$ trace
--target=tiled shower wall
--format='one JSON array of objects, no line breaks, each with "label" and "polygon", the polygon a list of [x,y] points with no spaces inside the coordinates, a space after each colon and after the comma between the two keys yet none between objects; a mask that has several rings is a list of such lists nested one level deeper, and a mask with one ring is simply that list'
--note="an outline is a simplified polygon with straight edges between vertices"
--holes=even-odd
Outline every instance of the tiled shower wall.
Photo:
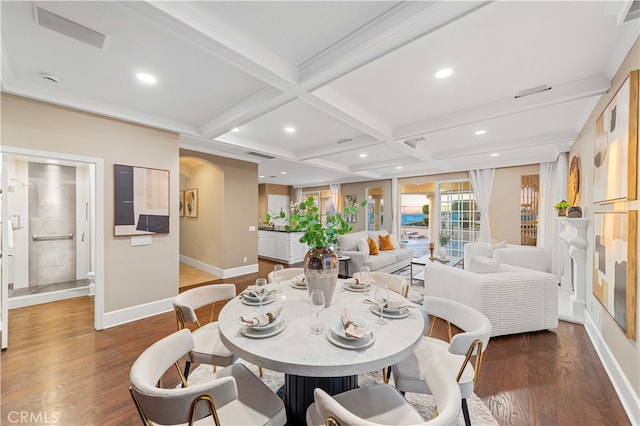
[{"label": "tiled shower wall", "polygon": [[[76,272],[76,250],[75,233],[71,239],[66,236],[75,232],[76,226],[76,172],[75,167],[38,163],[29,163],[29,228],[30,232],[29,245],[29,286],[34,286],[75,280]],[[46,238],[34,240],[33,236]]]}]

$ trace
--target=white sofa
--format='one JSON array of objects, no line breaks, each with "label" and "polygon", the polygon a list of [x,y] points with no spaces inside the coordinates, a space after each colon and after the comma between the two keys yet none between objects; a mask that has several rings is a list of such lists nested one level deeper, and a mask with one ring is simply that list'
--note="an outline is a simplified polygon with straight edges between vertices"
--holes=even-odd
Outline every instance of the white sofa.
[{"label": "white sofa", "polygon": [[490,321],[493,327],[492,336],[497,336],[556,328],[558,323],[558,279],[552,274],[505,264],[499,265],[493,264],[500,272],[478,273],[445,265],[426,263],[425,268],[425,293],[431,296],[446,298],[460,302],[472,307],[483,313]]},{"label": "white sofa", "polygon": [[348,269],[351,274],[360,271],[361,266],[367,266],[373,271],[387,272],[391,273],[409,265],[413,257],[413,250],[398,242],[397,237],[392,234],[392,238],[394,249],[384,251],[380,250],[378,255],[370,255],[368,248],[363,246],[363,239],[366,243],[367,237],[372,238],[376,243],[379,249],[379,235],[388,235],[388,231],[359,231],[338,236],[339,245],[342,254],[351,258],[348,261]]},{"label": "white sofa", "polygon": [[471,242],[464,245],[464,268],[467,270],[472,258],[476,256],[485,256],[493,259],[495,263],[506,264],[539,271],[543,272],[547,272],[546,265],[546,255],[544,249],[533,246],[525,246],[502,243],[492,244],[485,242]]}]

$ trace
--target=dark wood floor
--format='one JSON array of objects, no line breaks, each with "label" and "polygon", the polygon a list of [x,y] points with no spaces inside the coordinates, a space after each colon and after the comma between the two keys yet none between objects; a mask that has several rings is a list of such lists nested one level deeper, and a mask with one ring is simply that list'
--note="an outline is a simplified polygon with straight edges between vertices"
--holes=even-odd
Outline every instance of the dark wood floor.
[{"label": "dark wood floor", "polygon": [[[140,353],[155,341],[175,331],[174,313],[166,313],[102,331],[93,330],[93,305],[89,297],[11,310],[9,318],[9,348],[1,354],[1,424],[15,423],[16,413],[25,412],[30,416],[31,424],[89,425],[118,425],[141,424],[128,392],[130,366]],[[492,339],[486,352],[479,387],[477,392],[501,425],[628,425],[629,421],[582,325],[561,322],[557,330],[523,334]],[[273,267],[273,263],[260,260],[260,273],[225,280],[238,284],[238,291],[253,283],[258,276],[265,276]],[[168,374],[164,386],[172,385],[175,375]],[[444,326],[437,331],[444,336]]]}]

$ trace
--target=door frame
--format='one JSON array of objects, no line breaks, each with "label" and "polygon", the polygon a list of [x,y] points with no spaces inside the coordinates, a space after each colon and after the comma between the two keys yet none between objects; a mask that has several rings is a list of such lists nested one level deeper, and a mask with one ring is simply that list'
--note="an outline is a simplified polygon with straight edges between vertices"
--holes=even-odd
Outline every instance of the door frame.
[{"label": "door frame", "polygon": [[[42,151],[2,145],[0,149],[3,163],[2,173],[4,189],[8,172],[5,168],[6,155],[28,156],[32,157],[84,163],[91,166],[90,179],[93,184],[92,198],[95,214],[95,221],[92,225],[95,237],[94,243],[95,265],[94,327],[98,331],[104,328],[104,241],[105,236],[104,223],[104,159],[49,151]],[[2,310],[3,316],[8,308],[8,287],[6,267],[6,258],[3,254],[2,262],[3,266],[2,295]],[[8,216],[8,208],[7,203],[2,203],[1,219],[3,224],[7,224]],[[8,320],[2,316],[2,336],[3,344],[6,337],[5,328],[8,328]],[[6,232],[2,232],[3,247],[6,247],[7,239]]]}]

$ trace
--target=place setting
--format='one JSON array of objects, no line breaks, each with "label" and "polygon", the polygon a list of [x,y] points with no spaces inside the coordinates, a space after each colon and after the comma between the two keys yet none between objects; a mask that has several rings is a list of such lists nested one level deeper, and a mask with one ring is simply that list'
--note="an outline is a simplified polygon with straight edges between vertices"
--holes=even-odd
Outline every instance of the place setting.
[{"label": "place setting", "polygon": [[298,289],[305,290],[307,289],[307,285],[306,278],[304,274],[301,274],[296,276],[291,279],[291,287]]},{"label": "place setting", "polygon": [[263,278],[258,278],[254,286],[250,286],[242,292],[239,295],[240,300],[243,304],[251,306],[259,306],[260,308],[264,305],[267,305],[274,302],[277,298],[277,290],[273,289],[269,290],[268,287],[267,280]]},{"label": "place setting", "polygon": [[396,319],[407,318],[410,314],[410,308],[415,308],[417,307],[408,300],[391,298],[390,292],[385,284],[378,284],[375,287],[373,300],[368,298],[364,299],[363,303],[369,304],[369,310],[380,318],[375,322],[383,326],[387,322],[382,318]]},{"label": "place setting", "polygon": [[283,306],[279,305],[272,310],[267,312],[258,314],[254,316],[242,316],[239,318],[240,326],[240,333],[245,336],[251,338],[266,338],[274,336],[282,332],[285,328],[286,324],[281,314]]},{"label": "place setting", "polygon": [[363,267],[359,273],[355,273],[352,278],[345,279],[343,283],[343,288],[348,291],[355,292],[360,292],[365,293],[369,290],[372,283],[371,280],[368,269],[368,267]]},{"label": "place setting", "polygon": [[369,323],[365,319],[358,317],[351,317],[348,308],[343,308],[341,312],[341,317],[335,321],[325,334],[328,341],[335,346],[345,349],[355,350],[369,348],[375,341],[375,337],[373,331],[368,327]]}]

